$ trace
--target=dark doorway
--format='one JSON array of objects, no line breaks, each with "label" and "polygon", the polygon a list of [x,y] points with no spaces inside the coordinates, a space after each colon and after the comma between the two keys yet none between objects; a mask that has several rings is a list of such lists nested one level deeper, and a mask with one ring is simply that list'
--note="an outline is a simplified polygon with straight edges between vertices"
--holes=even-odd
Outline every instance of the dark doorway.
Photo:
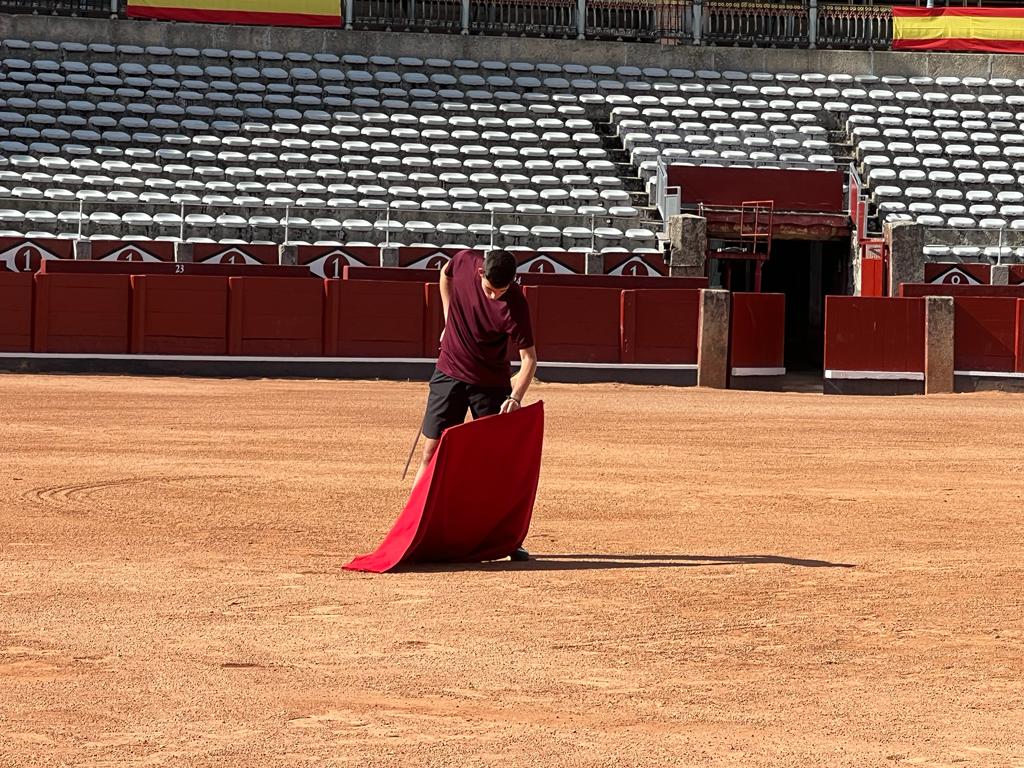
[{"label": "dark doorway", "polygon": [[786,294],[786,318],[785,363],[787,370],[793,372],[821,372],[823,367],[824,313],[825,295],[845,294],[848,280],[849,241],[834,241],[818,242],[787,240],[774,240],[771,257],[764,266],[762,277],[762,291]]}]

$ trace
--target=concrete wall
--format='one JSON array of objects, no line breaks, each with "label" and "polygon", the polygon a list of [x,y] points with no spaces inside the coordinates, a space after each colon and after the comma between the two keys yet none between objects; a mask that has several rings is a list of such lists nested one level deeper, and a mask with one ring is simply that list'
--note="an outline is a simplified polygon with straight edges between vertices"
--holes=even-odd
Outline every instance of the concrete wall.
[{"label": "concrete wall", "polygon": [[1024,72],[1024,56],[974,54],[912,53],[816,50],[784,50],[649,44],[505,37],[472,36],[188,24],[111,19],[86,19],[54,16],[0,15],[0,37],[5,38],[180,47],[291,51],[402,55],[429,57],[511,60],[542,62],[673,67],[828,73],[832,72],[917,75],[945,75],[1019,78]]}]

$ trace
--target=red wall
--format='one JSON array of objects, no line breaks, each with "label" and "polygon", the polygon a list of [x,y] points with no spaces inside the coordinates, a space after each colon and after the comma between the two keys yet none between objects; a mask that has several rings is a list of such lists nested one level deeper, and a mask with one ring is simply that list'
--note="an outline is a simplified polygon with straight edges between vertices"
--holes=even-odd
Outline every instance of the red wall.
[{"label": "red wall", "polygon": [[1024,299],[1020,299],[1017,304],[1016,317],[1016,366],[1015,370],[1018,372],[1024,372]]},{"label": "red wall", "polygon": [[785,347],[785,295],[773,293],[733,293],[732,297],[731,348],[731,367],[736,368],[783,368]]},{"label": "red wall", "polygon": [[319,356],[323,354],[324,306],[324,282],[319,280],[297,280],[288,278],[256,277],[230,277],[229,282],[230,319],[229,324],[228,353],[234,355],[271,356]]},{"label": "red wall", "polygon": [[621,299],[619,291],[612,289],[544,286],[528,286],[523,289],[530,306],[538,357],[542,360],[567,362],[620,363],[620,329]]},{"label": "red wall", "polygon": [[131,353],[163,355],[227,355],[228,317],[228,278],[211,276],[132,275],[133,300]]},{"label": "red wall", "polygon": [[707,205],[737,207],[744,201],[773,200],[775,211],[840,212],[845,210],[844,171],[818,171],[670,165],[667,170],[669,186],[680,186],[680,199],[683,204],[703,203]]},{"label": "red wall", "polygon": [[32,352],[32,316],[34,279],[31,273],[0,272],[0,352]]},{"label": "red wall", "polygon": [[132,295],[131,281],[129,275],[83,275],[38,273],[35,277],[34,348],[36,352],[84,353],[101,354],[127,354],[129,350],[129,329]]},{"label": "red wall", "polygon": [[420,358],[424,356],[426,302],[424,285],[418,282],[396,281],[336,280],[326,280],[326,314],[325,352],[328,356]]},{"label": "red wall", "polygon": [[244,264],[228,262],[222,263],[181,263],[129,261],[89,261],[63,260],[43,262],[39,272],[49,274],[93,274],[98,275],[119,274],[232,276],[243,277],[247,276],[260,277],[291,277],[310,278],[310,272],[305,267],[295,266]]},{"label": "red wall", "polygon": [[958,297],[954,299],[955,313],[955,370],[999,371],[1014,372],[1017,359],[1017,313],[1019,300],[1013,298],[979,297]]},{"label": "red wall", "polygon": [[621,361],[625,363],[655,363],[694,364],[697,360],[698,319],[700,300],[700,290],[623,290],[621,294]]},{"label": "red wall", "polygon": [[924,300],[920,298],[903,298],[828,296],[826,300],[825,341],[825,368],[831,370],[924,372],[925,330]]}]

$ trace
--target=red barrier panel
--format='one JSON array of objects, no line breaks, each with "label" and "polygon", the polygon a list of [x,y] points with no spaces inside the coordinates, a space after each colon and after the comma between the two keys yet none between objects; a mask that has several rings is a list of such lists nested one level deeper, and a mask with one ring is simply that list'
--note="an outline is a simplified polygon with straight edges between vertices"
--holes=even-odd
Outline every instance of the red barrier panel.
[{"label": "red barrier panel", "polygon": [[681,364],[696,363],[700,290],[623,290],[621,294],[621,362],[626,363],[666,363]]},{"label": "red barrier panel", "polygon": [[32,352],[32,310],[34,277],[29,273],[0,272],[0,352]]},{"label": "red barrier panel", "polygon": [[401,267],[377,267],[345,266],[342,272],[343,279],[354,280],[399,281],[407,281],[424,283],[429,282],[438,282],[440,270],[423,268]]},{"label": "red barrier panel", "polygon": [[194,243],[193,248],[193,261],[197,263],[218,264],[256,264],[275,265],[279,264],[279,250],[277,245],[242,243],[230,245],[215,243]]},{"label": "red barrier panel", "polygon": [[540,360],[555,362],[620,362],[621,333],[620,328],[621,302],[620,291],[613,289],[541,286],[530,286],[523,289],[530,307],[536,345]]},{"label": "red barrier panel", "polygon": [[955,331],[954,362],[956,370],[973,371],[1014,371],[1016,362],[1017,308],[1019,300],[1012,298],[982,297],[958,297],[954,299],[955,313]]},{"label": "red barrier panel", "polygon": [[987,284],[991,283],[991,266],[987,264],[953,263],[928,262],[924,266],[924,278],[926,283],[937,284],[966,285]]},{"label": "red barrier panel", "polygon": [[430,358],[435,358],[439,355],[440,347],[440,336],[444,327],[443,308],[440,293],[439,284],[435,282],[425,284],[425,314],[424,337],[424,356]]},{"label": "red barrier panel", "polygon": [[425,293],[423,283],[333,279],[326,281],[327,309],[325,347],[327,355],[345,357],[378,357],[421,358],[424,354]]},{"label": "red barrier panel", "polygon": [[228,278],[200,276],[132,275],[131,280],[133,291],[133,308],[131,352],[138,354],[177,355],[225,355],[227,351],[228,305]]},{"label": "red barrier panel", "polygon": [[520,273],[518,277],[521,284],[525,286],[551,286],[601,288],[613,288],[617,290],[652,289],[699,289],[708,287],[708,280],[704,277],[667,277],[561,274],[539,273]]},{"label": "red barrier panel", "polygon": [[97,274],[102,275],[121,274],[185,275],[244,277],[294,277],[307,278],[311,277],[310,273],[305,267],[273,265],[221,263],[183,263],[124,261],[93,261],[64,260],[60,261],[44,261],[40,269],[40,273],[53,274]]},{"label": "red barrier panel", "polygon": [[1009,283],[1012,285],[1024,284],[1024,265],[1011,265],[1009,268]]},{"label": "red barrier panel", "polygon": [[367,267],[380,266],[380,248],[375,246],[345,246],[299,245],[297,249],[297,263],[307,269],[312,275],[322,278],[341,278],[343,269],[347,266]]},{"label": "red barrier panel", "polygon": [[169,241],[136,241],[102,240],[91,240],[91,259],[96,261],[139,262],[174,262],[174,243]]},{"label": "red barrier panel", "polygon": [[625,252],[611,252],[602,254],[604,273],[613,276],[635,276],[639,277],[650,276],[667,276],[668,268],[660,254],[652,253],[637,253]]},{"label": "red barrier panel", "polygon": [[41,238],[29,240],[19,237],[0,237],[0,270],[5,270],[13,272],[34,272],[39,270],[41,264],[48,260],[65,259],[73,259],[73,242],[69,240],[49,238]]},{"label": "red barrier panel", "polygon": [[1015,370],[1018,372],[1024,372],[1024,299],[1019,299],[1017,303],[1016,316],[1016,341],[1015,345],[1016,353],[1016,365]]},{"label": "red barrier panel", "polygon": [[229,282],[229,313],[228,354],[262,356],[321,356],[324,352],[323,338],[324,324],[324,282],[319,280],[297,280],[288,278],[256,277],[230,277]]},{"label": "red barrier panel", "polygon": [[129,331],[132,293],[130,277],[126,275],[81,275],[40,273],[35,276],[34,352],[47,352],[109,354],[127,354],[129,350]]},{"label": "red barrier panel", "polygon": [[733,293],[731,317],[731,364],[733,368],[777,369],[785,367],[784,357],[785,345],[785,295],[774,293]]},{"label": "red barrier panel", "polygon": [[987,285],[965,284],[923,284],[917,283],[907,284],[900,284],[899,295],[905,297],[942,296],[999,297],[1024,298],[1024,285]]},{"label": "red barrier panel", "polygon": [[925,304],[921,298],[904,298],[827,296],[826,301],[825,342],[825,369],[830,370],[861,371],[924,372]]}]

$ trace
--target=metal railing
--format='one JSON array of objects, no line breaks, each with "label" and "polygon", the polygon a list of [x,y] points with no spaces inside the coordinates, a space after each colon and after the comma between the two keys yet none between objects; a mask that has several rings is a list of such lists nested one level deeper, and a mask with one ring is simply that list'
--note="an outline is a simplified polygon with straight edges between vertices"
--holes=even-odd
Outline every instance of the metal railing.
[{"label": "metal railing", "polygon": [[692,0],[640,0],[636,2],[623,2],[619,0],[587,0],[585,34],[586,38],[631,41],[668,41],[687,40],[692,38],[693,20]]},{"label": "metal railing", "polygon": [[891,7],[885,6],[837,4],[819,5],[817,23],[817,46],[827,48],[843,48],[888,49],[892,42],[893,28]]},{"label": "metal railing", "polygon": [[739,45],[796,47],[809,45],[809,9],[801,3],[747,2],[713,2],[704,3],[702,39],[705,43],[720,45]]},{"label": "metal railing", "polygon": [[44,15],[63,15],[107,17],[118,14],[125,4],[123,0],[0,0],[0,13],[20,14],[25,13]]},{"label": "metal railing", "polygon": [[473,33],[551,37],[574,38],[578,36],[578,3],[574,0],[489,0],[485,2],[478,0],[469,0],[468,32]]},{"label": "metal railing", "polygon": [[352,26],[356,29],[377,29],[397,31],[421,31],[451,33],[458,33],[463,27],[463,5],[461,0],[352,0]]},{"label": "metal railing", "polygon": [[[141,236],[186,241],[196,238],[231,239],[247,242],[274,242],[282,244],[322,241],[370,242],[376,245],[405,244],[488,246],[528,245],[532,247],[585,247],[596,252],[615,243],[615,247],[626,247],[625,230],[646,227],[657,234],[663,228],[661,222],[649,222],[637,216],[622,217],[604,213],[569,214],[415,209],[284,205],[214,205],[197,202],[149,204],[77,200],[62,201],[0,198],[0,208],[46,210],[58,216],[46,222],[31,223],[0,213],[0,232],[35,232],[70,239]],[[119,211],[147,214],[151,219],[142,223],[131,223],[105,215]],[[236,215],[234,222],[217,222],[217,216]],[[553,227],[556,231],[534,232],[535,225]],[[452,224],[462,225],[463,229],[450,229]],[[563,231],[574,227],[567,236]],[[617,238],[613,230],[623,233]]]}]

